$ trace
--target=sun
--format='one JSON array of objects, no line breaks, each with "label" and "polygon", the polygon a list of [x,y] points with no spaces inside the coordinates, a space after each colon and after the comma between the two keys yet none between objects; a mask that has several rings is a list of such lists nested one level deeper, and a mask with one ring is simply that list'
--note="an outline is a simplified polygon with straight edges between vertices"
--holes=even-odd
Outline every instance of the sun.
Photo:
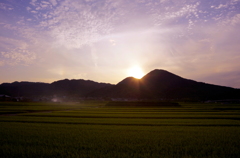
[{"label": "sun", "polygon": [[144,75],[143,71],[142,70],[139,66],[135,66],[131,68],[128,70],[128,76],[129,76],[139,79],[143,77]]}]

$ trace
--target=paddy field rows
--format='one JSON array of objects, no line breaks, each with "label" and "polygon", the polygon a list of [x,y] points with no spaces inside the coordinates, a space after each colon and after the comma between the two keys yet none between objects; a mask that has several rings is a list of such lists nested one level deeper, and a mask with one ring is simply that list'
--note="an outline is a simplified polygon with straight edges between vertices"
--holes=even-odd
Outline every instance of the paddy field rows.
[{"label": "paddy field rows", "polygon": [[81,103],[0,103],[0,142],[0,153],[1,157],[83,157],[120,157],[197,157],[240,157],[240,105],[222,104],[212,104],[180,103],[181,107],[170,108],[162,107],[113,107],[105,106],[107,102],[83,102]]}]

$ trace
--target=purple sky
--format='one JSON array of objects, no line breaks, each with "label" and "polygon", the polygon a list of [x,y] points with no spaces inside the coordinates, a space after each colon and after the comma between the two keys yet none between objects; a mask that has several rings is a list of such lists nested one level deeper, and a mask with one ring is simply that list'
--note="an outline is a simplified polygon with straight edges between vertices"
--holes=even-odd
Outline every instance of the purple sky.
[{"label": "purple sky", "polygon": [[90,79],[99,82],[117,83],[126,77],[129,69],[138,66],[146,73],[154,69],[164,69],[183,77],[209,83],[240,88],[240,0],[0,0],[0,82],[29,81],[50,82],[62,79]]}]

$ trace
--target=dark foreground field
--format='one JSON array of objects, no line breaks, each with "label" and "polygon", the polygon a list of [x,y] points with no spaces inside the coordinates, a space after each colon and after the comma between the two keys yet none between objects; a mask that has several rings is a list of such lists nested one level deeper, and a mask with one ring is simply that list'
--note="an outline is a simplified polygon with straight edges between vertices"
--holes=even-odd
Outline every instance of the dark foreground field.
[{"label": "dark foreground field", "polygon": [[98,158],[103,157],[113,158],[134,157],[138,158],[145,157],[184,157],[188,158],[193,157],[234,157],[240,157],[240,106],[227,104],[226,105],[216,104],[186,104],[180,103],[182,107],[173,107],[169,108],[165,107],[113,107],[105,106],[106,102],[85,102],[76,104],[70,103],[60,103],[56,104],[48,103],[0,103],[0,157],[8,158],[17,157],[64,157]]}]

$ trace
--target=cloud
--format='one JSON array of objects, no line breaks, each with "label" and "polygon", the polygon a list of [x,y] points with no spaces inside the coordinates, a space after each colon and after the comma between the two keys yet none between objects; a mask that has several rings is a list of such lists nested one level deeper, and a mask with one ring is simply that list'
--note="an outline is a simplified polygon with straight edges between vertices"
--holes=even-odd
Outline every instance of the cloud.
[{"label": "cloud", "polygon": [[0,3],[0,9],[8,11],[6,10],[9,10],[10,11],[14,9],[12,6],[13,5],[2,3]]},{"label": "cloud", "polygon": [[[32,61],[36,59],[36,58],[35,54],[32,53],[25,49],[22,49],[21,47],[19,48],[11,49],[10,51],[6,52],[1,52],[2,57],[9,59],[10,59],[10,63],[9,61],[8,64],[13,65],[19,64],[20,63],[27,64],[31,64]],[[12,62],[13,61],[15,62]]]},{"label": "cloud", "polygon": [[158,9],[158,8],[153,6],[152,12],[151,13],[154,19],[155,23],[155,25],[165,25],[169,23],[174,22],[175,23],[177,19],[182,18],[190,19],[199,17],[199,12],[198,8],[200,4],[200,2],[196,2],[192,4],[184,3],[180,1],[181,2],[173,2],[165,1],[161,3],[170,2],[163,5],[165,6],[159,6],[163,9]]},{"label": "cloud", "polygon": [[[201,3],[197,1],[190,2],[180,1],[176,2],[170,1],[153,2],[145,1],[134,1],[130,2],[125,0],[114,1],[110,0],[96,1],[73,1],[63,0],[58,2],[55,0],[51,0],[50,2],[33,0],[29,3],[36,9],[30,11],[37,15],[38,20],[40,24],[35,26],[48,31],[48,33],[54,40],[55,45],[59,45],[64,46],[70,49],[78,49],[85,45],[89,45],[98,42],[111,35],[116,33],[116,31],[123,31],[131,29],[132,32],[135,28],[150,29],[154,26],[150,25],[155,23],[156,27],[160,25],[168,27],[168,25],[182,24],[187,25],[186,31],[193,30],[201,15],[207,13],[199,9],[204,2]],[[34,21],[33,19],[29,18],[24,21]],[[231,5],[235,4],[235,1],[228,4]],[[26,10],[30,10],[29,6]]]},{"label": "cloud", "polygon": [[38,5],[37,4],[37,0],[31,0],[30,4],[34,6]]},{"label": "cloud", "polygon": [[225,26],[235,26],[240,23],[240,14],[235,14],[234,16],[223,19],[219,24]]},{"label": "cloud", "polygon": [[[112,31],[111,21],[112,15],[110,14],[110,10],[105,2],[101,2],[101,7],[87,4],[85,5],[77,1],[71,1],[71,3],[67,1],[62,1],[59,6],[47,13],[46,20],[41,21],[40,26],[44,28],[49,29],[49,32],[53,38],[55,38],[56,42],[55,44],[63,45],[69,48],[80,48],[84,45],[89,45],[97,41],[101,40],[102,36],[108,35]],[[98,7],[95,12],[93,9]]]},{"label": "cloud", "polygon": [[0,24],[3,26],[2,29],[6,33],[1,35],[0,38],[0,57],[3,62],[8,65],[30,65],[34,63],[39,57],[46,53],[46,48],[42,53],[42,47],[46,46],[47,41],[50,41],[46,38],[48,38],[44,32],[40,32],[34,28],[30,28],[32,27],[26,25],[26,21],[30,21],[27,18],[25,22],[23,19],[23,24],[12,26],[14,25],[4,23]]},{"label": "cloud", "polygon": [[169,19],[176,18],[184,16],[188,17],[192,15],[191,14],[195,15],[195,17],[198,17],[198,12],[197,7],[198,7],[200,3],[198,1],[196,4],[192,5],[186,5],[178,10],[178,11],[170,13],[168,13],[165,15],[166,19]]},{"label": "cloud", "polygon": [[[0,58],[1,58],[4,63],[11,65],[22,64],[27,65],[32,63],[36,58],[36,54],[32,52],[29,51],[29,45],[26,43],[20,40],[18,40],[7,38],[3,38],[3,36],[0,40],[2,44],[0,45],[2,49],[2,51],[0,51]],[[6,62],[3,61],[8,61]]]},{"label": "cloud", "polygon": [[216,10],[220,9],[224,9],[228,8],[229,9],[233,9],[233,6],[238,4],[239,0],[230,0],[228,1],[219,1],[219,4],[212,5],[211,8],[218,9]]},{"label": "cloud", "polygon": [[58,4],[57,1],[58,0],[49,0],[53,6],[56,6]]}]

